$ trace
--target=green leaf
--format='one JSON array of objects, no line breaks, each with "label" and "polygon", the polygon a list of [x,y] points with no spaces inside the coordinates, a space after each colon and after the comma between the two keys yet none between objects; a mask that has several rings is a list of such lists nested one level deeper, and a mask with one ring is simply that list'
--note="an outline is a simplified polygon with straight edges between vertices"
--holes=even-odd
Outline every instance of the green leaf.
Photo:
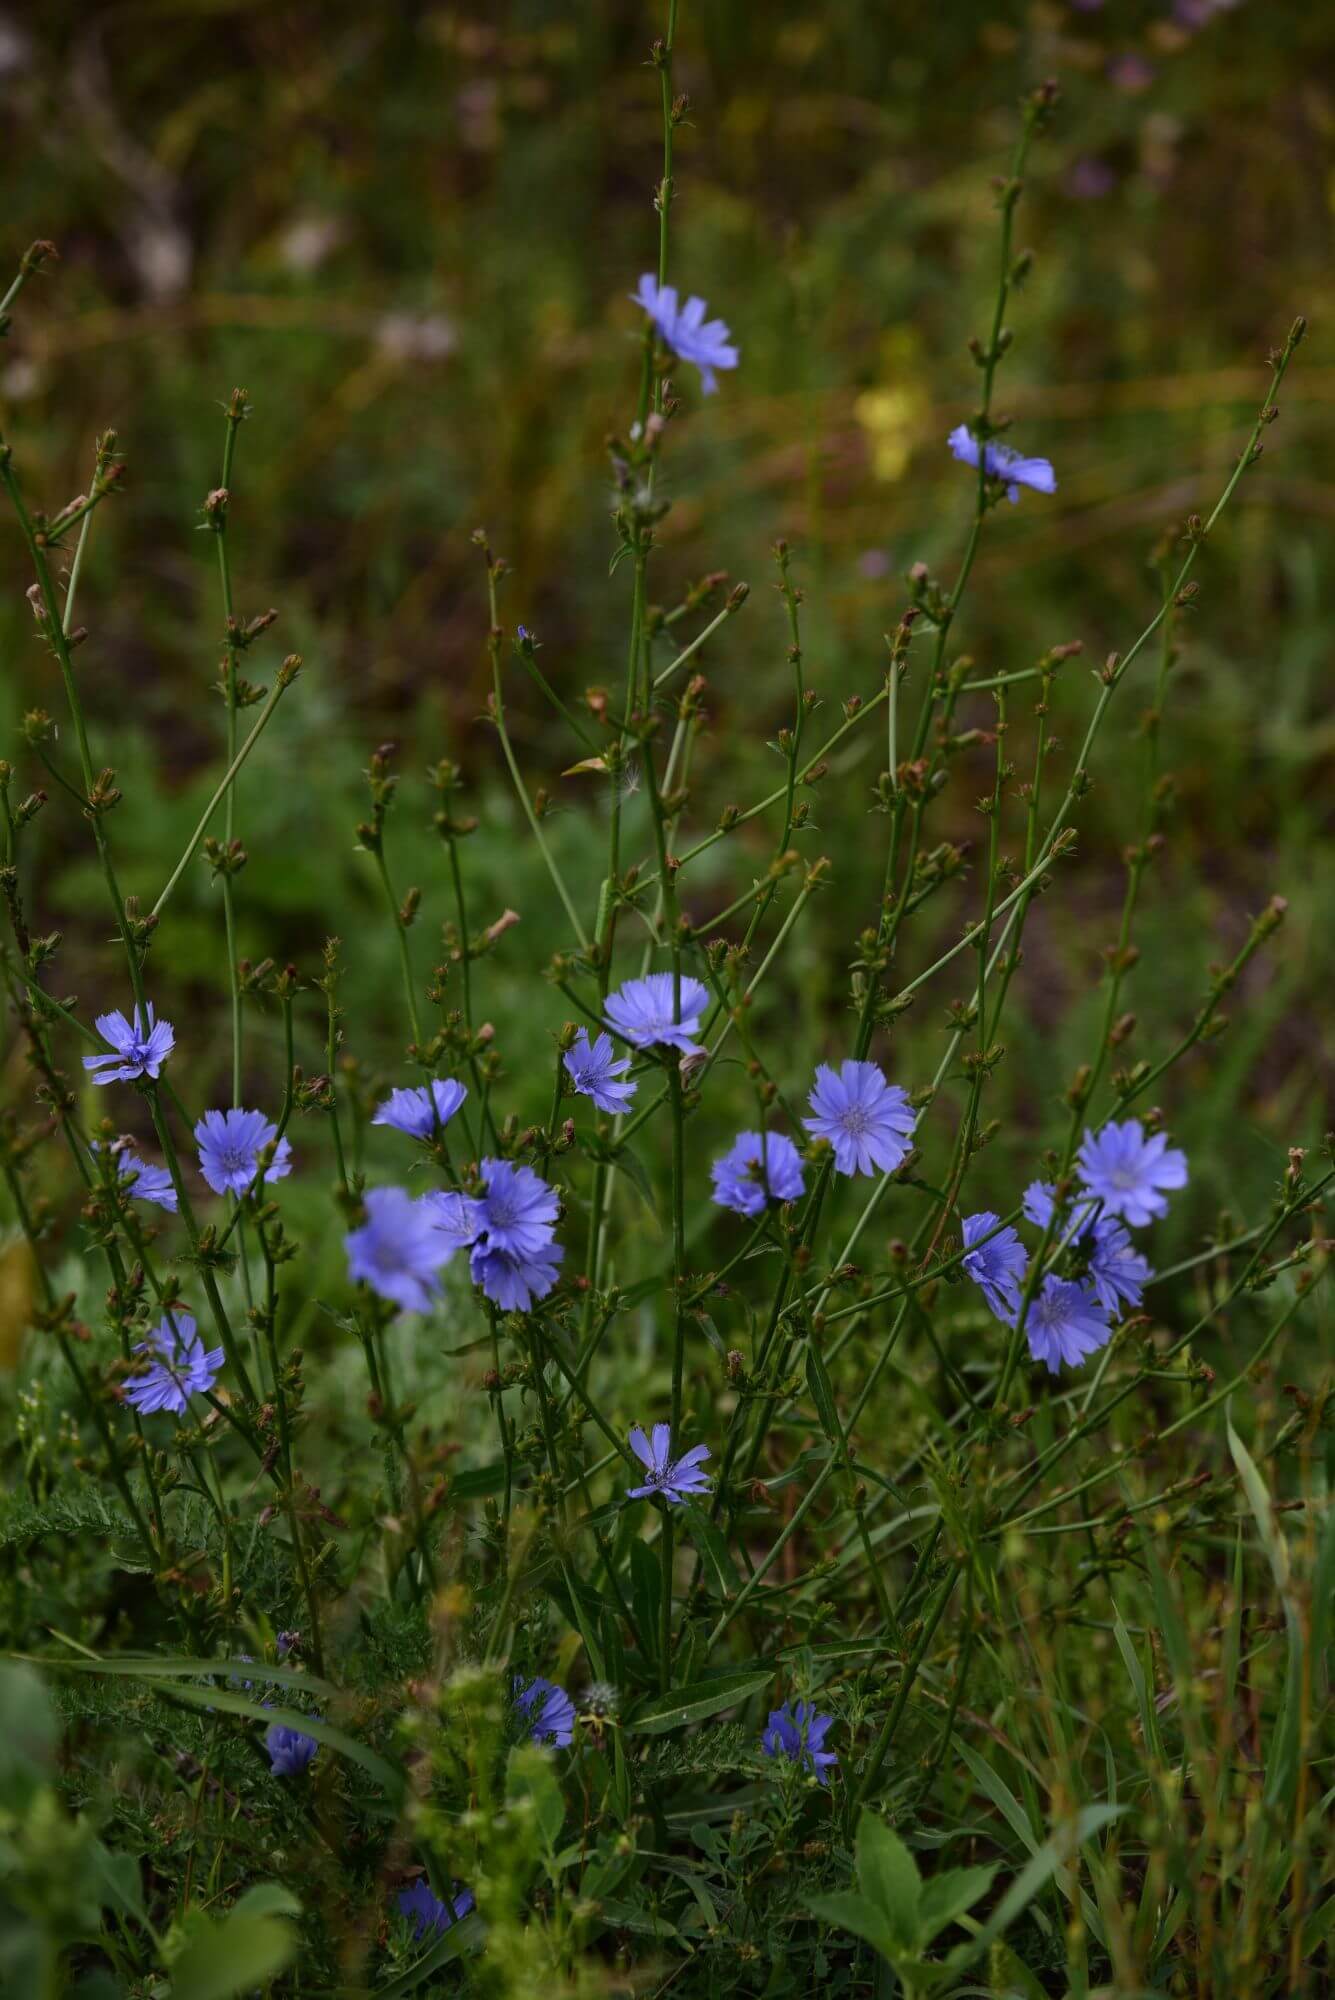
[{"label": "green leaf", "polygon": [[113,1854],[98,1840],[93,1840],[85,1851],[86,1863],[103,1905],[132,1916],[141,1924],[147,1926],[148,1920],[143,1899],[139,1859],[129,1854]]},{"label": "green leaf", "polygon": [[[414,1965],[389,1982],[376,1988],[376,2000],[398,2000],[418,1986],[430,1975],[452,1961],[480,1948],[485,1934],[480,1918],[473,1910],[466,1917],[451,1924]],[[341,2000],[365,2000],[366,1987],[334,1989]]]},{"label": "green leaf", "polygon": [[1283,1604],[1287,1638],[1287,1652],[1284,1687],[1276,1723],[1267,1748],[1265,1799],[1269,1806],[1290,1806],[1299,1763],[1304,1711],[1305,1643],[1303,1624],[1291,1584],[1288,1545],[1276,1520],[1269,1490],[1228,1417],[1227,1438]]},{"label": "green leaf", "polygon": [[837,1412],[832,1385],[823,1358],[813,1343],[808,1345],[806,1373],[807,1382],[822,1430],[832,1442],[842,1438],[842,1429]]},{"label": "green leaf", "polygon": [[241,1896],[233,1907],[232,1916],[280,1916],[299,1917],[302,1913],[302,1906],[298,1898],[281,1884],[269,1882],[255,1885]]},{"label": "green leaf", "polygon": [[892,1964],[899,1945],[878,1907],[861,1896],[851,1892],[841,1892],[832,1895],[810,1898],[806,1906],[817,1916],[837,1928],[849,1931],[869,1944]]},{"label": "green leaf", "polygon": [[277,1723],[302,1731],[356,1763],[396,1802],[407,1788],[403,1772],[367,1746],[321,1718],[282,1706],[269,1706],[225,1688],[201,1688],[188,1683],[154,1680],[150,1684],[157,1693],[203,1709],[241,1715],[266,1726]]},{"label": "green leaf", "polygon": [[507,1762],[506,1797],[510,1804],[525,1802],[530,1805],[543,1847],[549,1855],[555,1853],[566,1815],[565,1800],[549,1754],[531,1743],[521,1743],[512,1748]]},{"label": "green leaf", "polygon": [[111,1658],[50,1656],[37,1659],[24,1655],[13,1656],[50,1670],[105,1674],[143,1680],[175,1679],[198,1676],[299,1687],[321,1695],[338,1692],[331,1683],[304,1671],[250,1660],[124,1653]]},{"label": "green leaf", "polygon": [[0,1799],[19,1808],[53,1768],[59,1739],[59,1728],[54,1708],[39,1675],[27,1664],[0,1663]]},{"label": "green leaf", "polygon": [[637,1707],[625,1725],[627,1733],[658,1734],[705,1720],[748,1699],[769,1687],[774,1677],[771,1668],[765,1670],[734,1673],[693,1683],[648,1700]]},{"label": "green leaf", "polygon": [[742,1583],[726,1539],[705,1511],[693,1503],[688,1503],[681,1511],[687,1530],[701,1557],[703,1576],[713,1595],[727,1603],[740,1594]]},{"label": "green leaf", "polygon": [[955,1922],[986,1894],[997,1872],[995,1865],[981,1865],[939,1872],[924,1883],[920,1903],[921,1939],[927,1945],[946,1927]]},{"label": "green leaf", "polygon": [[214,1924],[194,1938],[172,1968],[172,2000],[234,2000],[283,1971],[296,1955],[299,1934],[284,1919],[270,1915],[240,1915],[233,1913],[220,1925]]},{"label": "green leaf", "polygon": [[621,1146],[616,1150],[615,1160],[618,1167],[624,1171],[656,1222],[659,1218],[651,1181],[643,1163],[635,1152],[627,1146]]},{"label": "green leaf", "polygon": [[914,1858],[899,1836],[872,1812],[864,1811],[858,1823],[855,1841],[855,1864],[860,1893],[880,1914],[891,1937],[904,1951],[916,1951],[922,1941],[920,1907],[923,1884]]},{"label": "green leaf", "polygon": [[1126,1807],[1096,1805],[1082,1808],[1073,1821],[1063,1825],[1038,1850],[1009,1887],[996,1908],[971,1941],[952,1952],[947,1963],[957,1972],[983,1954],[1023,1911],[1058,1869],[1067,1864],[1085,1841],[1124,1814]]}]

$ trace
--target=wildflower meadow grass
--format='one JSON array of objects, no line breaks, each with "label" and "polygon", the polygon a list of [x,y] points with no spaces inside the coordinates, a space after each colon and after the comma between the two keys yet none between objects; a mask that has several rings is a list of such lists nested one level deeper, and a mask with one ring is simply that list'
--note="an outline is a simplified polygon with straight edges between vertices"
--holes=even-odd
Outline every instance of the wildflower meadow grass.
[{"label": "wildflower meadow grass", "polygon": [[[755,550],[752,582],[682,575],[663,525],[692,492],[689,448],[747,370],[747,298],[698,296],[674,227],[691,109],[676,79],[677,0],[639,78],[661,115],[661,168],[605,385],[611,523],[595,595],[625,675],[586,689],[541,639],[540,581],[474,535],[476,643],[488,662],[487,766],[419,735],[367,745],[355,843],[368,899],[262,961],[245,955],[247,896],[290,864],[251,839],[263,771],[299,801],[317,775],[282,740],[320,667],[281,648],[278,611],[251,609],[246,487],[264,447],[263,394],[226,393],[195,529],[216,555],[211,782],[187,842],[123,865],[137,772],[106,767],[96,602],[84,561],[134,464],[134,439],[104,432],[76,499],[33,491],[21,420],[0,439],[1,532],[21,546],[47,705],[29,710],[1,768],[7,1088],[1,1135],[7,1270],[26,1302],[5,1412],[0,1770],[0,1989],[39,2000],[621,1995],[976,1995],[1267,2000],[1332,1991],[1328,1652],[1335,1567],[1325,1275],[1333,1159],[1308,1106],[1247,1212],[1219,1202],[1195,1103],[1244,1016],[1255,964],[1285,952],[1285,883],[1244,913],[1228,960],[1192,936],[1195,989],[1168,988],[1139,948],[1147,903],[1188,891],[1159,881],[1173,810],[1165,737],[1190,624],[1229,618],[1234,499],[1271,464],[1272,425],[1306,325],[1279,334],[1222,480],[1164,533],[1117,650],[1098,660],[1059,628],[1038,655],[969,652],[981,550],[1011,511],[1060,505],[1064,469],[1037,413],[1012,423],[1000,400],[1035,258],[1016,231],[1061,95],[1038,82],[1015,111],[1010,170],[994,184],[991,296],[966,299],[975,408],[938,442],[953,475],[954,552],[885,582],[885,645],[836,686],[799,542]],[[1117,824],[1123,877],[1068,1068],[1051,1012],[1046,946],[1082,893],[1083,831],[1095,791]],[[90,859],[76,939],[51,929],[42,831],[58,815]],[[740,619],[763,621],[781,680],[712,721]],[[20,255],[0,323],[41,311],[60,259],[44,240]],[[1110,751],[1109,716],[1131,709],[1141,728]]]}]

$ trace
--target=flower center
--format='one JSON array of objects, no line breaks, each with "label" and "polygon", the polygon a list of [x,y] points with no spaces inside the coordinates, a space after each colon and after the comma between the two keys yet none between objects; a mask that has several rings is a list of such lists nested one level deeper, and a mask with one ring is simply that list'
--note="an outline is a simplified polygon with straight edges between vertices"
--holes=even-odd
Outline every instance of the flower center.
[{"label": "flower center", "polygon": [[846,1134],[852,1137],[864,1136],[870,1128],[871,1120],[867,1111],[862,1105],[851,1105],[843,1113],[840,1121]]}]

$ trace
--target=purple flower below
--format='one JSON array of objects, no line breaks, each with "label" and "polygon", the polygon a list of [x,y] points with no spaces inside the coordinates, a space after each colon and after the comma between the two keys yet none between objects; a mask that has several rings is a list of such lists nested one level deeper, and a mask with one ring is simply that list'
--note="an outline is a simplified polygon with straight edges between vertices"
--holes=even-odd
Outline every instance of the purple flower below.
[{"label": "purple flower below", "polygon": [[420,1140],[428,1140],[454,1116],[468,1095],[466,1088],[454,1079],[434,1079],[428,1087],[395,1089],[379,1108],[371,1122],[375,1125],[389,1126]]},{"label": "purple flower below", "polygon": [[695,1038],[700,1034],[700,1017],[708,1003],[708,992],[700,982],[684,975],[680,980],[679,1006],[674,973],[657,973],[627,981],[605,1001],[605,1016],[611,1029],[632,1046],[646,1048],[657,1045],[674,1047],[688,1057],[699,1053]]},{"label": "purple flower below", "polygon": [[[207,1111],[194,1128],[202,1176],[214,1193],[241,1195],[250,1189],[258,1170],[260,1152],[277,1137],[277,1126],[257,1110],[228,1109]],[[265,1184],[286,1176],[291,1170],[291,1143],[285,1138],[278,1139],[272,1160],[264,1172]]]},{"label": "purple flower below", "polygon": [[269,1727],[265,1737],[265,1747],[271,1759],[271,1775],[289,1777],[297,1775],[308,1767],[316,1755],[319,1748],[318,1741],[307,1733],[287,1725],[275,1723]]},{"label": "purple flower below", "polygon": [[[1000,442],[990,441],[983,448],[985,476],[1005,484],[1007,499],[1013,504],[1018,502],[1020,485],[1042,493],[1050,494],[1058,490],[1054,470],[1048,459],[1027,457]],[[979,463],[979,443],[964,424],[949,433],[948,446],[956,459],[976,468]]]},{"label": "purple flower below", "polygon": [[1168,1148],[1166,1136],[1158,1132],[1147,1139],[1141,1122],[1136,1120],[1108,1123],[1097,1133],[1086,1130],[1077,1158],[1083,1191],[1101,1202],[1104,1217],[1122,1217],[1131,1228],[1140,1227],[1167,1213],[1168,1203],[1164,1193],[1185,1187],[1188,1179],[1186,1153]]},{"label": "purple flower below", "polygon": [[133,1349],[135,1354],[154,1357],[144,1370],[127,1379],[124,1388],[124,1399],[143,1415],[167,1410],[179,1415],[184,1412],[189,1396],[209,1390],[224,1365],[224,1348],[205,1350],[194,1315],[178,1308]]},{"label": "purple flower below", "polygon": [[174,1030],[170,1023],[155,1020],[153,1005],[148,1002],[141,1025],[140,1009],[136,1005],[131,1022],[119,1010],[96,1017],[95,1028],[115,1053],[83,1057],[84,1068],[93,1073],[93,1082],[100,1086],[119,1080],[133,1080],[144,1075],[156,1080],[163,1063],[174,1047]]},{"label": "purple flower below", "polygon": [[671,1456],[672,1446],[670,1425],[659,1422],[652,1427],[652,1443],[640,1426],[633,1427],[629,1435],[631,1449],[645,1467],[648,1475],[645,1483],[628,1491],[628,1498],[660,1497],[670,1504],[683,1504],[687,1498],[709,1490],[710,1480],[699,1468],[711,1455],[708,1446],[698,1444],[674,1461]]},{"label": "purple flower below", "polygon": [[625,1109],[634,1097],[637,1087],[636,1083],[618,1081],[630,1069],[630,1058],[614,1059],[614,1047],[609,1035],[602,1031],[591,1044],[587,1029],[580,1028],[573,1044],[563,1055],[564,1066],[577,1093],[591,1097],[598,1110],[610,1115],[616,1115]]},{"label": "purple flower below", "polygon": [[750,1218],[759,1215],[770,1201],[782,1203],[798,1200],[805,1191],[802,1160],[791,1140],[780,1134],[741,1133],[727,1153],[713,1163],[714,1202]]},{"label": "purple flower below", "polygon": [[475,1908],[475,1898],[470,1890],[455,1885],[448,1903],[436,1897],[424,1877],[397,1895],[398,1910],[413,1921],[415,1940],[420,1941],[430,1932],[440,1933],[465,1917]]},{"label": "purple flower below", "polygon": [[350,1278],[368,1283],[378,1295],[406,1310],[428,1312],[439,1290],[438,1273],[454,1250],[438,1223],[438,1212],[431,1196],[416,1200],[400,1187],[372,1189],[365,1195],[366,1223],[344,1237]]},{"label": "purple flower below", "polygon": [[823,1748],[826,1735],[834,1720],[832,1715],[816,1713],[813,1705],[800,1700],[770,1712],[767,1725],[761,1739],[763,1751],[771,1758],[783,1758],[791,1762],[806,1765],[824,1785],[828,1769],[838,1763],[838,1755]]},{"label": "purple flower below", "polygon": [[[969,1253],[962,1258],[962,1267],[981,1289],[989,1309],[1006,1324],[1013,1325],[1020,1305],[1027,1261],[1027,1253],[1014,1228],[1009,1226],[988,1237],[988,1233],[996,1228],[999,1218],[995,1213],[984,1211],[964,1218],[962,1224],[963,1242]],[[983,1237],[989,1238],[976,1249],[968,1248]]]},{"label": "purple flower below", "polygon": [[549,1742],[557,1747],[568,1747],[573,1740],[575,1709],[573,1701],[565,1690],[547,1679],[536,1677],[525,1683],[523,1676],[516,1676],[513,1685],[515,1710],[524,1718],[533,1742],[541,1744]]},{"label": "purple flower below", "polygon": [[820,1064],[808,1102],[814,1116],[803,1121],[809,1131],[830,1141],[834,1151],[836,1170],[845,1175],[890,1173],[906,1158],[916,1119],[905,1090],[889,1084],[876,1063],[846,1059],[838,1071]]},{"label": "purple flower below", "polygon": [[721,319],[705,320],[705,301],[694,295],[679,307],[676,287],[659,285],[653,274],[643,274],[633,299],[645,311],[665,343],[682,359],[699,368],[703,393],[707,395],[717,391],[716,370],[730,370],[738,366],[739,350],[731,343],[730,330]]},{"label": "purple flower below", "polygon": [[1062,1365],[1076,1366],[1107,1343],[1112,1330],[1105,1311],[1091,1287],[1048,1274],[1038,1295],[1030,1302],[1024,1326],[1032,1358],[1045,1364],[1051,1373],[1056,1374]]},{"label": "purple flower below", "polygon": [[1096,1225],[1089,1260],[1089,1279],[1098,1300],[1110,1315],[1117,1315],[1122,1304],[1134,1308],[1141,1304],[1144,1286],[1153,1278],[1153,1272],[1146,1258],[1134,1248],[1124,1224],[1116,1218],[1104,1217]]},{"label": "purple flower below", "polygon": [[503,1311],[528,1311],[550,1293],[556,1283],[565,1249],[559,1244],[547,1243],[532,1251],[520,1252],[494,1248],[480,1238],[473,1248],[470,1260],[471,1275],[487,1297]]}]

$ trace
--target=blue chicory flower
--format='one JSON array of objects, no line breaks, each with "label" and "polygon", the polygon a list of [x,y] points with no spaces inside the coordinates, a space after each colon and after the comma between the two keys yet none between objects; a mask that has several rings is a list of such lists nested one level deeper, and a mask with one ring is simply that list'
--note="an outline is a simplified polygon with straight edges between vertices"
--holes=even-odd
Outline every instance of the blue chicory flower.
[{"label": "blue chicory flower", "polygon": [[543,1677],[535,1677],[526,1683],[523,1676],[516,1676],[513,1684],[514,1706],[528,1727],[532,1741],[539,1744],[549,1742],[558,1747],[567,1747],[572,1743],[576,1711],[572,1699],[564,1689]]},{"label": "blue chicory flower", "polygon": [[808,1130],[832,1143],[837,1171],[845,1175],[890,1173],[906,1158],[916,1118],[904,1089],[889,1084],[879,1066],[868,1061],[845,1060],[838,1071],[820,1064],[808,1101],[814,1116],[803,1121]]},{"label": "blue chicory flower", "polygon": [[484,1158],[479,1169],[485,1192],[479,1204],[478,1236],[488,1250],[509,1252],[522,1257],[537,1253],[550,1243],[560,1209],[557,1193],[530,1167],[501,1159]]},{"label": "blue chicory flower", "polygon": [[134,1353],[154,1357],[147,1367],[125,1381],[123,1398],[143,1415],[166,1410],[179,1415],[184,1412],[189,1396],[210,1390],[226,1359],[222,1346],[206,1352],[193,1314],[177,1308],[133,1348]]},{"label": "blue chicory flower", "polygon": [[[1007,498],[1013,504],[1017,503],[1021,484],[1046,495],[1057,491],[1054,469],[1047,459],[1026,457],[1005,444],[989,441],[984,448],[985,476],[1005,483]],[[979,462],[979,443],[965,425],[959,425],[949,436],[948,445],[955,458],[976,468]]]},{"label": "blue chicory flower", "polygon": [[420,1140],[429,1140],[450,1121],[468,1096],[467,1089],[454,1079],[434,1079],[428,1087],[395,1089],[381,1105],[371,1121],[375,1125],[389,1126]]},{"label": "blue chicory flower", "polygon": [[471,1275],[487,1297],[503,1311],[529,1311],[553,1290],[564,1255],[563,1245],[546,1243],[531,1251],[515,1251],[494,1247],[480,1237],[473,1247],[470,1259]]},{"label": "blue chicory flower", "polygon": [[666,1422],[653,1425],[651,1443],[640,1426],[633,1427],[629,1434],[630,1447],[646,1469],[648,1477],[645,1483],[628,1491],[628,1498],[661,1497],[670,1504],[682,1504],[687,1498],[709,1490],[710,1480],[699,1468],[711,1455],[708,1446],[698,1444],[674,1461],[672,1457],[671,1428]]},{"label": "blue chicory flower", "polygon": [[1030,1303],[1024,1324],[1032,1358],[1045,1364],[1051,1373],[1057,1374],[1061,1365],[1075,1366],[1107,1343],[1112,1330],[1106,1312],[1091,1286],[1048,1274],[1037,1296]]},{"label": "blue chicory flower", "polygon": [[135,1154],[123,1153],[117,1158],[118,1175],[131,1181],[128,1191],[134,1199],[152,1203],[174,1214],[178,1209],[178,1195],[170,1173],[166,1168],[142,1161]]},{"label": "blue chicory flower", "polygon": [[426,1313],[439,1291],[438,1273],[455,1248],[440,1227],[438,1206],[429,1195],[416,1200],[400,1187],[372,1189],[364,1197],[367,1222],[344,1237],[350,1277],[367,1283],[380,1296],[406,1310]]},{"label": "blue chicory flower", "polygon": [[[202,1176],[214,1193],[242,1195],[251,1187],[257,1173],[259,1153],[277,1137],[277,1126],[257,1110],[228,1109],[207,1111],[194,1127]],[[264,1172],[265,1184],[284,1177],[291,1171],[291,1145],[285,1136],[277,1141],[272,1160]]]},{"label": "blue chicory flower", "polygon": [[605,1001],[605,1018],[615,1033],[634,1047],[671,1046],[687,1057],[700,1054],[695,1039],[700,1034],[700,1017],[708,1003],[708,992],[701,982],[685,975],[680,978],[679,1006],[675,974],[663,972],[627,981]]},{"label": "blue chicory flower", "polygon": [[727,1153],[712,1163],[715,1202],[747,1217],[759,1216],[769,1200],[780,1203],[798,1200],[804,1192],[803,1162],[791,1140],[781,1134],[741,1133]]},{"label": "blue chicory flower", "polygon": [[731,370],[738,366],[739,350],[731,343],[730,330],[721,319],[705,320],[706,304],[697,296],[691,296],[679,307],[676,287],[659,285],[653,274],[643,273],[633,299],[645,311],[665,343],[682,359],[699,368],[703,393],[707,395],[717,391],[716,369]]},{"label": "blue chicory flower", "polygon": [[318,1752],[319,1746],[317,1739],[298,1729],[285,1724],[273,1723],[265,1735],[265,1747],[271,1759],[271,1775],[289,1777],[297,1775],[308,1767]]},{"label": "blue chicory flower", "polygon": [[430,1190],[420,1198],[432,1219],[433,1226],[444,1240],[446,1260],[456,1251],[471,1246],[482,1228],[483,1203],[456,1190]]},{"label": "blue chicory flower", "polygon": [[761,1739],[763,1751],[771,1758],[783,1758],[794,1763],[805,1764],[825,1785],[827,1769],[838,1764],[838,1755],[823,1748],[826,1735],[834,1720],[833,1715],[816,1713],[813,1705],[801,1700],[770,1712],[767,1725]]},{"label": "blue chicory flower", "polygon": [[95,1027],[115,1053],[83,1057],[84,1068],[93,1073],[93,1082],[100,1086],[119,1080],[132,1080],[145,1075],[156,1080],[163,1063],[174,1047],[174,1030],[170,1023],[156,1020],[152,1003],[147,1003],[142,1024],[140,1010],[136,1005],[131,1022],[119,1010],[96,1017]]},{"label": "blue chicory flower", "polygon": [[636,1083],[617,1081],[630,1069],[630,1058],[615,1060],[613,1044],[609,1035],[602,1031],[591,1044],[587,1030],[581,1027],[572,1046],[564,1052],[563,1063],[576,1091],[591,1098],[598,1110],[610,1115],[616,1115],[625,1109],[634,1097],[637,1087]]},{"label": "blue chicory flower", "polygon": [[980,1288],[989,1308],[998,1319],[1013,1326],[1020,1305],[1028,1255],[1014,1228],[1009,1226],[992,1235],[976,1249],[968,1248],[995,1228],[1000,1218],[993,1212],[983,1211],[962,1219],[962,1239],[968,1253],[961,1259],[962,1267]]},{"label": "blue chicory flower", "polygon": [[[131,1150],[128,1140],[118,1140],[111,1146],[118,1181],[124,1184],[122,1191],[135,1199],[154,1203],[173,1213],[178,1211],[178,1192],[167,1169],[144,1162]],[[98,1141],[90,1141],[91,1150],[95,1155],[100,1149]]]},{"label": "blue chicory flower", "polygon": [[398,1894],[397,1903],[399,1911],[413,1921],[415,1940],[420,1942],[429,1932],[441,1933],[475,1909],[475,1898],[470,1890],[455,1885],[448,1903],[435,1896],[425,1878],[420,1879]]},{"label": "blue chicory flower", "polygon": [[1179,1149],[1169,1149],[1165,1135],[1158,1133],[1146,1138],[1142,1124],[1135,1119],[1108,1123],[1097,1133],[1086,1131],[1076,1160],[1084,1192],[1101,1202],[1103,1215],[1123,1218],[1131,1228],[1140,1227],[1167,1213],[1168,1205],[1164,1192],[1184,1188],[1188,1179],[1186,1154]]},{"label": "blue chicory flower", "polygon": [[1088,1263],[1090,1283],[1100,1303],[1110,1315],[1118,1314],[1121,1303],[1133,1308],[1140,1306],[1144,1286],[1153,1278],[1153,1272],[1146,1258],[1134,1248],[1126,1228],[1119,1219],[1103,1216],[1095,1226]]}]

